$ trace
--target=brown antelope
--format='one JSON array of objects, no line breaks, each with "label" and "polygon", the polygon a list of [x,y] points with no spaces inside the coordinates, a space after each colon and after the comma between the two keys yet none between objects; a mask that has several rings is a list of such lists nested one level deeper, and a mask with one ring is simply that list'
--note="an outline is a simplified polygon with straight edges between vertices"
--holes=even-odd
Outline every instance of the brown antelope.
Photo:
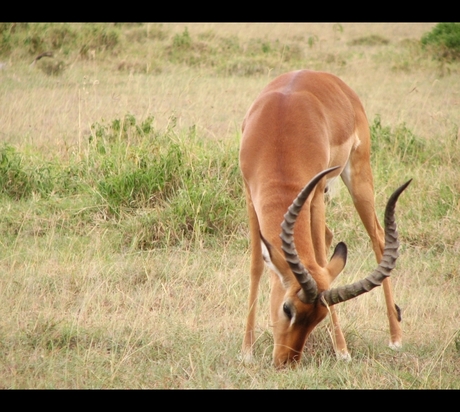
[{"label": "brown antelope", "polygon": [[[300,70],[281,75],[265,87],[248,110],[242,126],[243,133],[240,150],[240,165],[244,179],[251,238],[251,257],[249,303],[249,311],[242,349],[245,362],[252,360],[257,294],[265,262],[272,269],[270,301],[274,343],[273,360],[276,368],[299,362],[307,338],[316,325],[330,313],[333,325],[335,350],[338,357],[349,359],[348,349],[333,305],[351,299],[382,284],[384,292],[390,328],[390,347],[398,349],[401,345],[400,309],[394,303],[389,275],[395,265],[398,243],[394,214],[396,200],[411,181],[398,188],[388,202],[385,213],[385,233],[375,214],[373,180],[370,164],[370,133],[365,111],[357,95],[339,78],[329,73]],[[371,275],[353,284],[330,289],[330,285],[344,267],[347,254],[346,245],[342,242],[337,245],[329,263],[326,255],[332,241],[332,234],[326,225],[324,195],[331,181],[340,174],[350,193],[359,215],[370,237],[378,266]],[[294,223],[296,233],[294,242]]]}]

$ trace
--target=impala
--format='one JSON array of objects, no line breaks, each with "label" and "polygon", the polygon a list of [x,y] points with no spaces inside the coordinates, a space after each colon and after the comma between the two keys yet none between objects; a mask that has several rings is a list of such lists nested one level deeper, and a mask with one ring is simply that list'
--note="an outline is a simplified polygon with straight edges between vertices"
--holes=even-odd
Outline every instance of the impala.
[{"label": "impala", "polygon": [[[394,214],[396,201],[410,180],[395,191],[389,200],[385,212],[385,232],[381,227],[375,214],[373,180],[370,164],[370,133],[365,111],[357,95],[339,78],[329,73],[300,70],[281,75],[265,87],[249,109],[243,122],[240,152],[240,166],[244,180],[250,230],[251,252],[249,310],[242,348],[244,361],[251,361],[255,335],[256,304],[260,280],[265,262],[271,270],[270,315],[274,338],[273,362],[276,367],[294,364],[299,361],[307,338],[313,329],[330,313],[333,326],[333,341],[337,356],[346,359],[351,358],[333,306],[369,291],[382,283],[384,292],[390,329],[390,348],[401,348],[400,310],[394,303],[389,275],[396,263],[398,243]],[[340,175],[349,191],[355,207],[371,240],[378,266],[368,277],[352,284],[330,289],[330,285],[346,264],[347,249],[343,241],[337,245],[329,262],[326,255],[332,241],[332,234],[326,225],[324,195],[333,179]]]}]

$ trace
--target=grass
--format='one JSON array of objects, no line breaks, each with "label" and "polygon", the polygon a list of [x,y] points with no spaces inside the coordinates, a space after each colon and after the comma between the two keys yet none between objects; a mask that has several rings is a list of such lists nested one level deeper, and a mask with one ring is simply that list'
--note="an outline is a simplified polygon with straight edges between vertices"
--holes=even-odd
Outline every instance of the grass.
[{"label": "grass", "polygon": [[[0,388],[380,388],[419,389],[460,388],[459,270],[460,228],[458,96],[456,85],[459,62],[434,60],[419,40],[434,24],[221,24],[1,25],[0,103],[2,124],[0,150],[0,335]],[[390,193],[408,178],[415,179],[398,203],[397,214],[402,253],[392,277],[397,302],[403,311],[404,348],[398,353],[387,348],[388,330],[382,290],[374,291],[339,306],[340,319],[353,359],[351,363],[336,362],[331,346],[329,320],[322,322],[307,343],[301,365],[295,370],[276,371],[271,365],[272,339],[268,316],[268,275],[262,280],[254,364],[242,365],[239,355],[246,315],[249,261],[246,217],[237,160],[241,121],[250,104],[265,84],[281,72],[303,67],[332,71],[345,80],[361,97],[369,118],[373,139],[372,158],[379,218]],[[342,183],[328,206],[328,220],[336,241],[346,241],[350,259],[336,284],[348,283],[366,275],[375,265],[369,241]],[[51,50],[54,54],[30,64],[38,54]]]}]

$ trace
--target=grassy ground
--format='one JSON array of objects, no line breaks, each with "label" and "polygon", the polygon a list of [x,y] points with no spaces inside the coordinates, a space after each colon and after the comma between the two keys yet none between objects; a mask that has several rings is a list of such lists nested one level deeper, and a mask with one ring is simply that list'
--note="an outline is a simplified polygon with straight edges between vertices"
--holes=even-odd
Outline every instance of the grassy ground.
[{"label": "grassy ground", "polygon": [[[458,85],[459,63],[434,59],[419,41],[435,24],[202,24],[44,25],[3,25],[0,47],[0,185],[0,388],[460,388],[459,270],[460,234],[460,156],[458,118],[460,99]],[[245,112],[262,87],[279,73],[300,68],[330,71],[344,79],[361,97],[369,118],[373,139],[373,166],[379,217],[390,192],[410,177],[415,180],[397,204],[397,218],[401,242],[401,256],[392,277],[397,302],[403,311],[404,348],[398,353],[387,348],[388,331],[382,290],[376,290],[339,306],[341,322],[353,359],[349,364],[334,360],[327,319],[316,329],[307,344],[301,365],[295,370],[275,371],[271,365],[272,339],[268,316],[268,275],[262,284],[254,365],[241,365],[239,354],[246,315],[249,261],[246,218],[237,158],[240,127]],[[336,241],[346,241],[350,259],[336,284],[348,283],[366,275],[375,265],[370,244],[342,183],[328,207],[328,219]],[[30,65],[38,54],[52,50],[54,57],[44,57]]]}]

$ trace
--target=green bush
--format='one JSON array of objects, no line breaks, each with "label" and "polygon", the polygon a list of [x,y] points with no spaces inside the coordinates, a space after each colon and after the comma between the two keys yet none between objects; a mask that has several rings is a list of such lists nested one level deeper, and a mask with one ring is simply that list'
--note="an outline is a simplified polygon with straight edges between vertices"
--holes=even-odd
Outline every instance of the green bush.
[{"label": "green bush", "polygon": [[189,30],[186,26],[182,34],[176,34],[173,39],[173,48],[176,49],[188,49],[190,48],[192,44],[192,40],[188,31]]},{"label": "green bush", "polygon": [[5,145],[0,150],[0,188],[2,193],[14,199],[20,199],[30,192],[30,182],[27,173],[24,171],[22,159],[21,155],[11,146]]},{"label": "green bush", "polygon": [[208,65],[212,66],[215,64],[216,56],[216,50],[206,42],[199,42],[192,40],[192,39],[186,26],[182,34],[176,34],[172,40],[172,44],[165,47],[165,50],[170,62],[184,64],[191,67],[196,66]]},{"label": "green bush", "polygon": [[48,38],[52,49],[56,50],[68,45],[73,45],[77,38],[77,34],[75,30],[71,26],[67,24],[60,25],[54,26],[49,30]]},{"label": "green bush", "polygon": [[3,145],[0,149],[0,195],[4,195],[14,200],[27,199],[35,195],[47,200],[52,195],[60,197],[68,197],[82,190],[85,172],[82,164],[75,163],[63,164],[56,160],[51,161],[45,160],[34,154],[26,154],[19,152],[13,147],[9,145]]},{"label": "green bush", "polygon": [[153,117],[149,117],[139,125],[134,116],[128,114],[122,119],[115,119],[108,124],[94,123],[91,128],[92,132],[89,141],[88,163],[97,191],[107,205],[108,212],[119,216],[123,208],[129,208],[153,206],[161,196],[167,196],[177,177],[175,173],[181,165],[181,153],[177,145],[169,139],[170,135],[156,132],[153,128]]},{"label": "green bush", "polygon": [[198,138],[194,127],[178,136],[175,131],[175,118],[171,119],[170,126],[163,132],[159,132],[152,127],[153,118],[149,118],[138,126],[133,116],[127,115],[123,121],[115,120],[105,125],[97,124],[93,129],[91,144],[94,150],[89,155],[94,175],[98,176],[96,184],[97,191],[107,206],[107,213],[121,220],[130,214],[137,216],[134,220],[127,217],[130,222],[126,227],[126,242],[144,248],[174,244],[184,241],[202,241],[207,235],[223,236],[232,234],[242,224],[244,207],[238,163],[238,146],[221,148],[214,142],[203,141]]},{"label": "green bush", "polygon": [[425,150],[425,142],[420,139],[404,124],[396,126],[393,130],[388,126],[382,126],[380,115],[377,115],[370,126],[371,138],[371,152],[373,157],[389,157],[391,159],[398,159],[399,162],[404,163],[411,164],[415,162],[421,162],[427,154]]},{"label": "green bush", "polygon": [[122,118],[92,124],[87,147],[83,153],[76,153],[65,162],[61,160],[46,161],[37,154],[26,154],[18,152],[14,147],[6,145],[0,148],[0,194],[14,200],[27,200],[33,196],[43,201],[76,198],[85,199],[85,209],[119,226],[125,243],[143,248],[162,247],[184,241],[203,241],[210,236],[229,237],[245,223],[245,209],[238,163],[238,146],[227,143],[204,141],[198,137],[195,126],[177,134],[175,130],[175,117],[170,118],[170,125],[163,132],[154,128],[152,116],[139,123],[130,113]]},{"label": "green bush", "polygon": [[98,52],[112,51],[119,47],[120,43],[121,31],[120,27],[112,24],[90,23],[79,23],[75,24],[61,23],[0,23],[0,55],[7,55],[13,52],[17,53],[29,58],[29,55],[36,55],[51,50],[68,55],[72,52],[80,53],[81,57],[87,57],[93,49]]},{"label": "green bush", "polygon": [[422,45],[430,50],[436,59],[451,61],[460,59],[460,23],[438,23],[431,31],[422,36],[421,41]]},{"label": "green bush", "polygon": [[207,236],[211,235],[223,237],[232,233],[239,228],[244,218],[244,196],[242,195],[237,146],[221,148],[214,142],[203,141],[197,137],[196,128],[192,127],[188,131],[177,135],[175,131],[175,118],[171,119],[170,126],[163,132],[158,131],[152,126],[153,118],[148,118],[138,126],[135,118],[129,114],[122,120],[116,119],[110,123],[93,125],[88,161],[92,170],[91,175],[96,176],[94,185],[106,208],[106,214],[114,217],[124,226],[126,243],[142,248],[162,247],[184,241],[202,241]]}]

